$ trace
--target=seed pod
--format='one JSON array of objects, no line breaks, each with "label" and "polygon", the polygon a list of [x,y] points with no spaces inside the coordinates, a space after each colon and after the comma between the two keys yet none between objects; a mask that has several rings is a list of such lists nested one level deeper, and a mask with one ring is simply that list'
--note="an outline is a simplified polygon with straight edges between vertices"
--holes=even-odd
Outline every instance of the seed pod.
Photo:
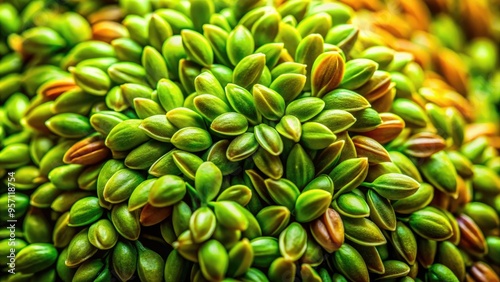
[{"label": "seed pod", "polygon": [[[246,27],[242,25],[238,25],[230,32],[227,40],[226,47],[227,55],[232,65],[236,65],[244,58],[252,54],[254,50],[254,39],[251,33]],[[241,44],[241,42],[245,42],[247,44]]]},{"label": "seed pod", "polygon": [[[396,215],[393,207],[388,199],[383,197],[377,193],[373,190],[368,190],[366,194],[366,201],[370,209],[370,219],[381,228],[387,230],[394,231],[396,228]],[[411,265],[414,263],[410,263]]]},{"label": "seed pod", "polygon": [[90,123],[94,129],[105,136],[108,136],[112,129],[116,126],[122,121],[128,119],[126,115],[118,113],[111,111],[102,111],[92,115],[90,119]]},{"label": "seed pod", "polygon": [[301,124],[300,120],[296,117],[292,115],[285,115],[275,127],[276,130],[284,137],[294,141],[295,142],[299,142],[302,132]]},{"label": "seed pod", "polygon": [[[221,15],[217,14],[212,14],[210,20],[210,24],[203,25],[203,35],[208,41],[213,50],[216,61],[221,62],[221,64],[229,66],[231,63],[228,57],[228,52],[226,52],[226,48],[228,40],[229,34],[231,34],[227,32],[231,31],[231,28],[225,19]],[[251,46],[253,47],[253,43]]]},{"label": "seed pod", "polygon": [[426,126],[427,120],[426,122],[427,117],[425,113],[422,108],[413,102],[407,99],[400,98],[394,101],[392,111],[403,119],[408,127],[417,128],[421,128]]},{"label": "seed pod", "polygon": [[211,238],[212,239],[216,240],[222,243],[226,249],[229,249],[235,246],[240,240],[242,236],[242,232],[239,230],[231,229],[227,228],[222,225],[218,223],[217,222],[215,229],[215,230]]},{"label": "seed pod", "polygon": [[426,279],[433,282],[436,281],[459,281],[457,277],[454,274],[449,268],[442,264],[436,263],[429,267],[428,271],[426,274]]},{"label": "seed pod", "polygon": [[160,104],[155,101],[152,100],[147,98],[134,98],[133,101],[133,106],[139,118],[144,119],[148,117],[161,114],[165,114],[166,112],[165,111]]},{"label": "seed pod", "polygon": [[368,108],[352,113],[356,121],[349,129],[349,131],[356,132],[366,132],[371,131],[377,128],[382,124],[382,120],[380,116],[377,111],[371,108]]},{"label": "seed pod", "polygon": [[441,242],[438,248],[436,260],[436,263],[442,264],[449,268],[455,275],[461,282],[465,277],[466,272],[465,268],[465,264],[461,253],[459,249],[452,243],[448,241],[443,241],[445,242]]},{"label": "seed pod", "polygon": [[[384,264],[382,258],[386,259],[383,253],[387,251],[387,245],[383,245],[375,247],[376,246],[366,246],[353,243],[352,245],[360,254],[362,256],[369,271],[378,274],[382,274],[386,273]],[[381,249],[386,249],[384,250]]]},{"label": "seed pod", "polygon": [[[232,110],[230,106],[222,99],[215,95],[209,94],[201,94],[196,96],[193,101],[196,108],[200,114],[211,122],[219,116],[225,113],[231,112]],[[225,97],[224,91],[221,86],[222,95],[225,100]],[[199,90],[202,91],[208,91],[206,90]],[[197,77],[198,79],[201,75]]]},{"label": "seed pod", "polygon": [[360,133],[363,135],[374,139],[381,144],[385,144],[397,138],[405,127],[405,123],[403,119],[396,115],[391,113],[380,113],[379,116],[383,122],[377,128],[370,131]]},{"label": "seed pod", "polygon": [[179,149],[184,150],[190,152],[197,152],[202,151],[210,147],[212,143],[212,139],[208,132],[202,129],[194,127],[185,127],[176,132],[171,138],[170,142]]},{"label": "seed pod", "polygon": [[486,238],[486,239],[488,250],[488,255],[487,253],[488,258],[492,260],[494,263],[498,263],[500,260],[500,255],[499,257],[500,251],[500,238],[497,236],[490,236]]},{"label": "seed pod", "polygon": [[275,259],[270,265],[268,272],[269,281],[285,281],[289,282],[294,280],[296,272],[296,266],[293,261],[282,257]]},{"label": "seed pod", "polygon": [[249,55],[241,59],[235,67],[233,74],[233,83],[247,89],[251,89],[253,85],[259,82],[263,73],[265,65],[266,59],[265,55],[261,53]]},{"label": "seed pod", "polygon": [[304,264],[308,264],[312,266],[317,266],[321,264],[324,260],[324,255],[322,246],[318,244],[316,240],[308,235],[307,245],[306,250],[303,256],[301,257],[300,262]]},{"label": "seed pod", "polygon": [[[174,171],[179,171],[183,173],[187,177],[192,180],[194,180],[196,171],[203,162],[201,158],[196,155],[180,150],[174,150],[172,153],[173,162],[177,167],[179,169]],[[168,163],[170,163],[169,158],[167,158]]]},{"label": "seed pod", "polygon": [[[177,250],[172,250],[169,254],[165,263],[164,270],[164,278],[166,282],[182,281],[187,277],[187,273],[189,262],[182,257]],[[176,269],[180,271],[173,271],[171,270]]]},{"label": "seed pod", "polygon": [[317,218],[326,211],[332,200],[332,196],[329,192],[322,190],[310,190],[300,194],[297,199],[295,203],[295,217],[298,222],[309,222]]},{"label": "seed pod", "polygon": [[489,194],[498,194],[500,190],[500,178],[490,169],[484,166],[480,165],[475,165],[472,167],[473,175],[472,182],[474,190]]},{"label": "seed pod", "polygon": [[320,123],[314,122],[307,122],[302,125],[302,130],[301,141],[304,146],[310,149],[316,150],[323,149],[327,147],[337,139],[336,135],[327,127]]},{"label": "seed pod", "polygon": [[140,281],[162,281],[165,263],[163,259],[159,254],[152,250],[144,247],[139,241],[135,241],[138,254],[137,263],[137,271]]},{"label": "seed pod", "polygon": [[473,280],[474,279],[480,281],[498,281],[500,278],[490,266],[483,262],[479,261],[475,263],[474,264],[470,271]]},{"label": "seed pod", "polygon": [[176,241],[172,243],[172,247],[180,253],[184,258],[194,262],[198,262],[198,251],[201,245],[197,244],[196,244],[192,241],[191,234],[189,230],[187,230],[178,236],[177,241]]},{"label": "seed pod", "polygon": [[105,141],[106,146],[111,149],[117,151],[126,151],[132,149],[145,142],[149,140],[149,138],[139,127],[141,120],[133,119],[129,119],[121,122],[112,129],[107,137]]},{"label": "seed pod", "polygon": [[169,144],[165,144],[161,142],[154,140],[150,140],[129,152],[124,162],[127,167],[132,169],[141,170],[147,169],[151,167],[155,163],[164,155],[169,152],[173,147]]},{"label": "seed pod", "polygon": [[472,162],[459,152],[455,151],[448,151],[446,152],[448,156],[448,157],[453,164],[458,174],[464,178],[468,178],[472,176],[473,175],[472,166],[473,166]]},{"label": "seed pod", "polygon": [[212,235],[215,230],[216,224],[216,218],[214,213],[207,207],[203,207],[196,210],[192,215],[189,224],[189,229],[191,232],[193,239],[194,243],[201,243],[209,239]]},{"label": "seed pod", "polygon": [[286,229],[282,231],[279,237],[279,244],[280,252],[284,258],[291,261],[295,261],[299,259],[305,253],[307,245],[307,234],[304,228],[298,223],[291,223]]},{"label": "seed pod", "polygon": [[380,176],[371,183],[363,184],[373,189],[382,196],[388,199],[395,200],[401,199],[413,195],[417,191],[420,186],[420,184],[411,178],[407,176],[402,174],[392,173],[388,173]]},{"label": "seed pod", "polygon": [[371,212],[370,207],[364,197],[358,194],[353,192],[349,192],[341,195],[335,200],[332,202],[332,206],[336,211],[345,216],[353,218],[359,218],[368,217]]},{"label": "seed pod", "polygon": [[130,169],[120,169],[111,176],[104,187],[103,194],[105,201],[115,204],[125,201],[129,198],[136,187],[145,180],[143,176],[139,173]]},{"label": "seed pod", "polygon": [[270,86],[271,89],[279,93],[284,97],[285,103],[289,103],[295,100],[299,96],[306,84],[307,77],[303,74],[289,73],[285,73],[276,77],[273,81]]},{"label": "seed pod", "polygon": [[221,114],[214,118],[209,128],[214,132],[223,136],[231,137],[240,135],[246,132],[248,128],[248,123],[247,118],[243,115],[238,113],[232,112],[227,112]]},{"label": "seed pod", "polygon": [[[205,37],[197,32],[190,30],[182,30],[181,33],[183,46],[186,51],[187,57],[202,66],[210,66],[213,62],[213,51],[209,43]],[[195,41],[198,44],[194,44]]]},{"label": "seed pod", "polygon": [[149,137],[162,142],[170,142],[171,138],[179,129],[169,121],[165,115],[153,115],[143,120],[139,126],[139,130],[140,129]]},{"label": "seed pod", "polygon": [[82,172],[85,167],[81,165],[72,164],[66,165],[59,166],[51,170],[48,176],[49,180],[60,190],[74,190],[78,188],[78,183],[77,178]]},{"label": "seed pod", "polygon": [[241,206],[245,206],[251,201],[252,195],[252,190],[248,187],[244,185],[236,184],[238,185],[234,185],[227,188],[217,197],[217,201],[233,201],[241,205]]},{"label": "seed pod", "polygon": [[[148,99],[152,99],[152,95],[153,91],[150,87],[143,85],[139,83],[125,83],[121,85],[120,86],[120,90],[122,94],[124,100],[127,105],[132,107],[135,109],[136,104],[135,106],[134,100],[139,98]],[[161,109],[156,109],[159,110]]]},{"label": "seed pod", "polygon": [[258,150],[259,146],[254,134],[250,132],[246,132],[232,140],[227,149],[226,154],[227,159],[233,162],[236,162],[244,160],[251,156],[255,152]]},{"label": "seed pod", "polygon": [[257,281],[262,281],[267,282],[269,281],[267,276],[263,272],[256,268],[250,268],[244,275],[242,278],[242,281],[246,282]]},{"label": "seed pod", "polygon": [[244,238],[230,249],[228,255],[229,261],[227,275],[230,276],[239,276],[245,274],[249,270],[253,260],[254,253],[251,245],[248,239]]},{"label": "seed pod", "polygon": [[366,109],[370,107],[370,103],[362,96],[353,91],[348,90],[344,89],[336,89],[326,94],[323,98],[325,105],[325,110],[334,110],[334,109],[347,111],[352,113]]},{"label": "seed pod", "polygon": [[406,175],[409,176],[419,182],[423,182],[422,178],[418,169],[408,157],[403,154],[399,152],[394,151],[390,151],[392,152],[389,152],[392,162],[397,165],[397,167],[402,171],[400,172]]},{"label": "seed pod", "polygon": [[336,191],[334,195],[334,199],[340,195],[348,192],[353,190],[363,182],[366,177],[368,170],[368,162],[367,158],[357,158],[353,159],[346,160],[337,165],[329,174],[334,184]]},{"label": "seed pod", "polygon": [[340,272],[350,280],[355,281],[369,281],[369,276],[368,271],[366,265],[358,251],[351,246],[347,244],[343,244],[338,251],[335,252],[332,258],[335,266]]},{"label": "seed pod", "polygon": [[381,145],[375,140],[371,138],[359,135],[352,138],[353,143],[356,149],[356,153],[359,158],[366,157],[370,164],[376,164],[384,162],[390,162],[391,160],[389,154],[382,145]]},{"label": "seed pod", "polygon": [[391,234],[390,240],[398,253],[400,254],[409,265],[414,265],[417,255],[417,243],[414,235],[410,228],[403,223],[398,220],[395,230]]},{"label": "seed pod", "polygon": [[[18,194],[16,193],[15,201],[16,201],[18,209],[26,204],[26,209],[29,201],[29,205],[39,208],[45,208],[49,207],[52,203],[63,191],[57,189],[52,183],[48,182],[39,186],[33,193],[29,199],[26,195],[20,193]],[[7,206],[8,198],[8,194],[3,194],[0,198],[1,203],[5,202],[5,206]],[[16,215],[20,212],[16,209]],[[27,210],[24,210],[23,214]]]},{"label": "seed pod", "polygon": [[84,281],[87,279],[94,281],[106,281],[107,279],[111,279],[111,274],[101,259],[94,259],[86,261],[79,266],[74,275],[73,280],[76,281]]},{"label": "seed pod", "polygon": [[20,250],[16,257],[16,270],[20,272],[27,273],[34,273],[45,269],[51,266],[56,261],[57,257],[57,251],[51,244],[43,243],[33,243]]},{"label": "seed pod", "polygon": [[338,133],[346,130],[352,125],[356,122],[356,120],[353,115],[346,111],[342,110],[324,110],[312,119],[313,122],[317,122],[322,124],[326,126],[334,133]]},{"label": "seed pod", "polygon": [[274,179],[279,179],[282,177],[284,168],[280,158],[269,153],[265,150],[261,147],[251,156],[254,162],[256,167],[263,173],[267,176]]},{"label": "seed pod", "polygon": [[[344,75],[344,67],[345,63],[339,52],[335,52],[326,52],[320,55],[316,58],[312,67],[311,77],[311,84],[312,96],[317,97],[323,97],[327,93],[336,88],[341,82]],[[325,15],[329,20],[330,18],[326,14]],[[298,27],[300,30],[300,23]]]},{"label": "seed pod", "polygon": [[186,193],[186,186],[184,181],[180,177],[172,175],[166,175],[157,179],[151,188],[149,194],[148,198],[148,202],[155,207],[164,207],[172,205],[176,203],[182,199]]},{"label": "seed pod", "polygon": [[368,82],[377,69],[379,64],[369,59],[359,58],[361,59],[354,59],[350,60],[345,63],[345,72],[341,82],[339,86],[341,88],[352,90],[360,87],[367,82]]},{"label": "seed pod", "polygon": [[497,214],[493,208],[483,203],[477,202],[471,202],[466,204],[463,212],[473,220],[478,226],[481,230],[485,231],[493,229],[499,226],[500,222]]},{"label": "seed pod", "polygon": [[262,118],[261,113],[257,111],[254,98],[253,98],[252,94],[243,87],[235,84],[229,83],[225,88],[226,96],[229,103],[234,110],[239,113],[245,116],[251,124],[260,124]]},{"label": "seed pod", "polygon": [[75,202],[71,208],[70,212],[68,225],[72,227],[84,226],[94,222],[102,216],[103,212],[102,206],[101,208],[97,197],[85,197]]},{"label": "seed pod", "polygon": [[288,225],[290,218],[290,211],[286,207],[282,206],[268,206],[259,211],[259,213],[255,216],[259,224],[262,229],[262,234],[265,236],[276,236],[281,233],[282,230]]},{"label": "seed pod", "polygon": [[414,230],[414,232],[423,237],[430,240],[442,241],[450,238],[453,234],[452,227],[447,218],[437,209],[429,206],[415,212],[413,212],[409,219],[409,223],[410,227]]},{"label": "seed pod", "polygon": [[64,156],[63,161],[67,164],[75,164],[90,165],[99,163],[103,160],[107,158],[109,154],[109,149],[104,145],[104,141],[97,135],[92,136],[84,139],[74,144],[71,148],[67,150]]},{"label": "seed pod", "polygon": [[270,179],[266,179],[264,182],[269,194],[273,201],[280,205],[284,206],[290,210],[293,210],[297,199],[300,193],[299,189],[298,189],[294,183],[287,179],[281,178],[283,179],[276,180]]},{"label": "seed pod", "polygon": [[220,188],[222,184],[222,173],[216,165],[211,162],[203,162],[196,171],[195,180],[195,187],[202,202],[208,202],[213,200],[219,193]]},{"label": "seed pod", "polygon": [[281,95],[277,92],[265,86],[260,84],[256,84],[253,88],[253,97],[255,101],[257,109],[266,119],[271,120],[278,120],[284,115],[285,111],[285,101]]},{"label": "seed pod", "polygon": [[344,229],[343,222],[339,214],[334,210],[329,208],[321,217],[315,220],[311,223],[310,228],[312,234],[314,238],[327,252],[332,253],[340,248],[344,242]]},{"label": "seed pod", "polygon": [[137,264],[137,250],[131,242],[127,241],[118,241],[115,247],[113,248],[111,258],[111,264],[115,273],[121,280],[126,281],[131,279],[136,272]]},{"label": "seed pod", "polygon": [[479,256],[486,254],[488,251],[486,241],[482,231],[472,219],[464,214],[462,214],[457,217],[457,221],[460,228],[460,241],[459,246],[468,252],[474,255]]},{"label": "seed pod", "polygon": [[444,152],[439,152],[432,155],[428,160],[424,162],[420,168],[422,172],[429,182],[435,187],[441,191],[447,194],[452,196],[456,196],[457,190],[456,175],[456,171],[453,164]]},{"label": "seed pod", "polygon": [[203,276],[207,279],[214,280],[222,280],[226,273],[228,268],[229,262],[229,258],[228,254],[221,243],[215,240],[211,240],[201,245],[198,255],[198,259]]},{"label": "seed pod", "polygon": [[437,251],[437,241],[433,240],[426,239],[419,236],[416,236],[417,242],[417,258],[419,263],[426,268],[428,268],[434,263]]},{"label": "seed pod", "polygon": [[387,242],[382,232],[377,225],[370,220],[363,218],[350,218],[346,217],[342,219],[345,231],[345,237],[350,240],[358,244],[365,246],[377,246],[385,244]]},{"label": "seed pod", "polygon": [[93,224],[89,227],[88,236],[89,241],[92,245],[101,250],[107,250],[113,248],[118,240],[118,235],[112,223],[107,219],[101,219]]},{"label": "seed pod", "polygon": [[402,199],[396,201],[392,203],[392,206],[396,212],[406,214],[408,214],[418,210],[426,206],[431,202],[434,195],[434,188],[430,185],[426,183],[421,183],[420,186],[415,194]]},{"label": "seed pod", "polygon": [[88,238],[88,228],[82,230],[77,234],[73,238],[70,243],[68,247],[68,255],[65,264],[68,267],[74,267],[86,261],[92,257],[98,250],[98,249],[93,246],[90,242]]},{"label": "seed pod", "polygon": [[92,95],[99,96],[105,96],[109,89],[110,89],[111,83],[109,76],[103,71],[97,68],[88,66],[78,66],[75,68],[70,67],[69,70],[72,74],[75,80],[76,85],[78,85],[83,91]]},{"label": "seed pod", "polygon": [[228,201],[222,201],[213,203],[215,210],[215,214],[218,222],[222,225],[230,229],[242,230],[243,231],[247,229],[249,224],[247,217],[242,212],[243,208],[238,204],[234,202]]},{"label": "seed pod", "polygon": [[133,241],[138,239],[140,234],[141,230],[139,219],[139,211],[137,210],[132,212],[128,211],[126,203],[119,203],[121,204],[114,205],[111,211],[111,220],[118,233],[125,238]]},{"label": "seed pod", "polygon": [[[306,65],[306,73],[312,73],[313,65],[317,57],[323,53],[323,46],[324,42],[322,36],[318,34],[310,34],[302,39],[297,47],[297,50],[295,54],[295,62],[302,63]],[[307,76],[307,81],[304,87],[304,90],[311,90],[311,76]]]},{"label": "seed pod", "polygon": [[271,237],[260,237],[253,239],[250,243],[252,247],[254,255],[253,266],[256,267],[265,267],[271,264],[274,260],[280,256],[279,246],[278,239]]},{"label": "seed pod", "polygon": [[50,28],[46,27],[35,27],[29,29],[22,33],[22,45],[23,51],[29,54],[41,53],[42,54],[49,54],[62,48],[65,47],[66,43],[65,41],[57,32]]},{"label": "seed pod", "polygon": [[380,279],[393,278],[405,277],[410,271],[410,267],[405,263],[401,261],[397,260],[387,260],[383,262],[385,271],[385,273],[379,276]]},{"label": "seed pod", "polygon": [[51,209],[57,212],[64,212],[69,211],[74,203],[79,200],[85,197],[92,196],[92,194],[88,192],[84,191],[73,191],[69,192],[64,192],[55,198],[51,205],[50,204]]},{"label": "seed pod", "polygon": [[321,113],[325,106],[325,102],[317,97],[306,97],[304,98],[298,99],[291,102],[286,108],[286,115],[292,115],[298,118],[301,122],[305,122],[309,120],[320,113]]},{"label": "seed pod", "polygon": [[63,114],[58,114],[52,117],[45,122],[46,126],[54,133],[60,136],[68,138],[80,138],[85,136],[91,133],[92,129],[90,124],[88,118],[77,114],[69,113],[61,113]]}]

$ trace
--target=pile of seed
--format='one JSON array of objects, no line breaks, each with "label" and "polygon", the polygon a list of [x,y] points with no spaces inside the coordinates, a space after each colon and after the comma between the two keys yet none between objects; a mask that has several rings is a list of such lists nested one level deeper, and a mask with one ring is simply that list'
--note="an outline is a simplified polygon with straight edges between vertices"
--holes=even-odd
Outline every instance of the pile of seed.
[{"label": "pile of seed", "polygon": [[[487,5],[470,0],[460,2],[458,16],[442,1],[326,1],[202,0],[88,1],[8,0],[0,4],[0,174],[5,185],[0,194],[0,263],[5,273],[12,268],[8,255],[15,249],[15,274],[4,275],[1,281],[241,281],[500,281],[500,137],[498,123],[500,80],[495,33]],[[16,219],[15,244],[7,226]],[[465,38],[479,38],[466,45]],[[462,31],[459,19],[467,24]]]}]

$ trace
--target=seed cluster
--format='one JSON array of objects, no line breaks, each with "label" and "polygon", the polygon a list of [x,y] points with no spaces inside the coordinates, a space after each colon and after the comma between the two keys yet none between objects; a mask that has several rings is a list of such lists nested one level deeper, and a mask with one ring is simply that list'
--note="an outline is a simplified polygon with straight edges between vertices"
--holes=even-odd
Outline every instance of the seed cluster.
[{"label": "seed cluster", "polygon": [[[5,1],[0,8],[0,175],[7,186],[15,177],[15,194],[2,189],[0,203],[1,224],[17,219],[15,273],[5,281],[253,281],[500,281],[500,142],[498,108],[500,104],[500,73],[497,62],[496,30],[486,3],[469,0],[459,2],[460,13],[453,15],[446,1],[393,1],[238,0],[160,0],[82,1]],[[9,269],[10,233],[3,225],[0,234],[0,262]],[[468,23],[461,30],[455,19]],[[14,198],[15,213],[7,210]],[[475,39],[465,47],[465,37]]]}]

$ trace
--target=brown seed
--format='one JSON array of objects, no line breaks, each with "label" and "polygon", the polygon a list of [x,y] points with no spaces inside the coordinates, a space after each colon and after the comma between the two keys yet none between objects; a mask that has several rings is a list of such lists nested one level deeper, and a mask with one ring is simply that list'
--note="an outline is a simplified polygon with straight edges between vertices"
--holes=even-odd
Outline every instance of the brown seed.
[{"label": "brown seed", "polygon": [[396,115],[391,113],[380,113],[379,115],[382,120],[382,124],[375,129],[367,132],[359,133],[365,136],[369,137],[377,141],[381,144],[385,144],[395,139],[402,132],[405,127],[405,123],[403,119]]},{"label": "brown seed", "polygon": [[472,279],[467,279],[467,281],[486,282],[500,282],[500,278],[490,266],[484,262],[478,261],[479,262],[474,263],[470,269],[467,277]]},{"label": "brown seed", "polygon": [[110,43],[112,40],[125,37],[128,37],[128,32],[126,28],[121,24],[116,22],[110,21],[101,21],[92,25],[92,36],[94,40],[104,41],[105,42]]},{"label": "brown seed", "polygon": [[344,228],[342,220],[339,213],[338,213],[333,209],[329,208],[321,217],[311,222],[310,227],[313,236],[316,240],[327,252],[332,253],[340,248],[344,242]]},{"label": "brown seed", "polygon": [[150,226],[158,224],[171,215],[172,211],[172,206],[163,207],[161,208],[155,207],[149,204],[147,204],[142,208],[140,216],[140,221],[141,225],[146,226]]},{"label": "brown seed", "polygon": [[419,158],[424,158],[429,157],[434,154],[446,148],[446,141],[441,137],[439,135],[427,132],[423,132],[412,135],[403,145],[405,153],[411,156]]},{"label": "brown seed", "polygon": [[474,255],[481,256],[487,253],[488,249],[486,243],[483,233],[477,225],[471,218],[464,214],[462,214],[457,217],[456,218],[460,228],[461,238],[459,246],[468,252]]},{"label": "brown seed", "polygon": [[73,79],[71,78],[61,78],[59,79],[50,81],[50,82],[43,84],[37,91],[40,96],[45,97],[49,100],[54,100],[58,97],[64,93],[77,87]]},{"label": "brown seed", "polygon": [[360,135],[352,137],[352,140],[354,144],[358,158],[364,157],[368,158],[368,163],[373,164],[384,162],[390,162],[391,160],[389,154],[382,145],[375,140],[369,137]]},{"label": "brown seed", "polygon": [[95,136],[88,137],[76,143],[66,152],[64,156],[63,161],[68,164],[74,164],[89,165],[96,164],[106,159],[110,154],[110,150],[106,147],[103,139],[98,135],[93,135]]}]

